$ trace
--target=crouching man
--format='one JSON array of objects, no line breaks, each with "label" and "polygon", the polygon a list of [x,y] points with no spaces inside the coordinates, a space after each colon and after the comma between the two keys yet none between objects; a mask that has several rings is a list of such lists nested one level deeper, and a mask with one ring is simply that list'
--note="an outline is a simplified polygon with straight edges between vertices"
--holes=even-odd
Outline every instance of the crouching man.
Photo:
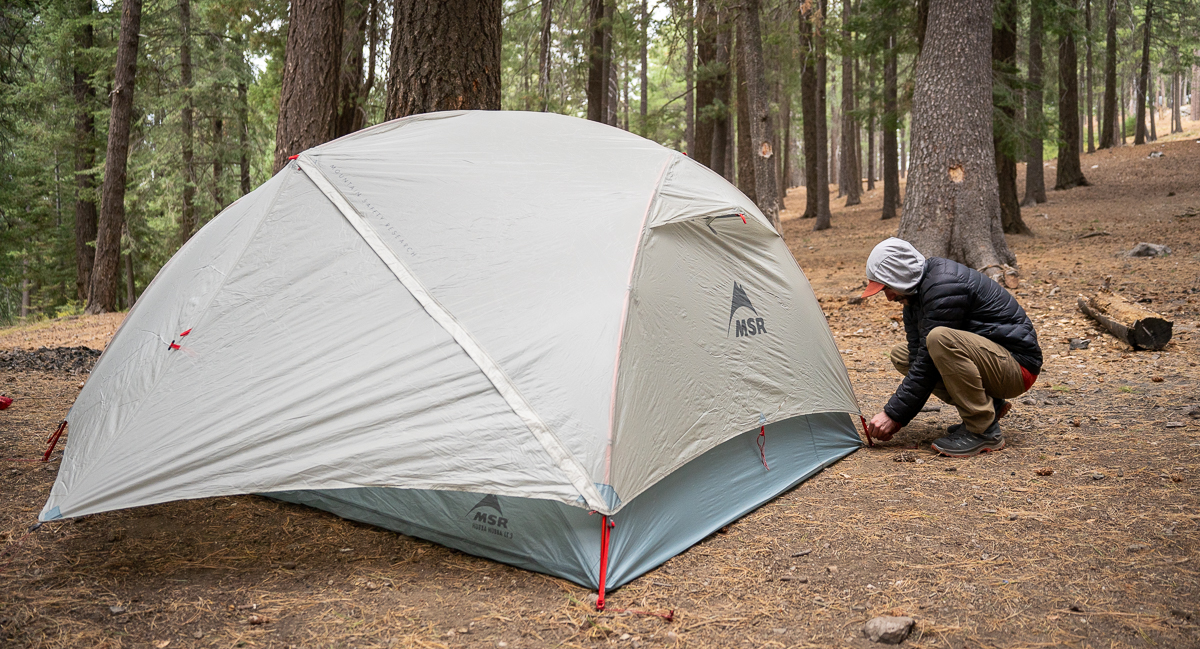
[{"label": "crouching man", "polygon": [[1014,298],[1002,286],[976,270],[945,258],[925,258],[909,242],[891,237],[876,246],[867,260],[866,273],[869,283],[862,296],[866,298],[882,290],[889,301],[903,303],[903,320],[907,341],[891,349],[890,359],[898,371],[906,375],[884,408],[867,426],[868,436],[887,441],[918,414],[932,393],[956,408],[963,422],[949,427],[946,435],[932,442],[933,450],[950,457],[966,457],[1005,448],[999,421],[1011,405],[1006,402],[1030,389],[1042,367],[1042,354],[1032,322]]}]

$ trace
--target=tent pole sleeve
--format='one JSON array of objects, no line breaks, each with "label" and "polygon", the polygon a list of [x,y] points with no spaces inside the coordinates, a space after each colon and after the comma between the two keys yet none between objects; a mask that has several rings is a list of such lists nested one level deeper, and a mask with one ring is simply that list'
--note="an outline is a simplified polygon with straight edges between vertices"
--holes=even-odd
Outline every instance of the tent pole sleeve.
[{"label": "tent pole sleeve", "polygon": [[589,508],[603,512],[609,511],[609,506],[583,468],[542,420],[504,372],[460,323],[431,294],[371,227],[321,173],[313,159],[306,154],[301,154],[297,164],[320,190],[338,209],[351,225],[430,316],[444,329],[478,366],[510,407],[521,419],[584,499]]}]

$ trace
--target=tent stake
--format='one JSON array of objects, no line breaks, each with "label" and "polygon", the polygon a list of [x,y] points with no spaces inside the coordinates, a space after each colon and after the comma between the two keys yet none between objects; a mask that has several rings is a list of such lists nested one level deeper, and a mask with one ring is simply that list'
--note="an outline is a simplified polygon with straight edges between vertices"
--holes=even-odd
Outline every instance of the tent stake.
[{"label": "tent stake", "polygon": [[597,611],[604,611],[605,605],[605,590],[610,532],[609,531],[615,524],[609,522],[608,516],[602,516],[601,547],[600,560],[599,579],[598,596],[596,604]]}]

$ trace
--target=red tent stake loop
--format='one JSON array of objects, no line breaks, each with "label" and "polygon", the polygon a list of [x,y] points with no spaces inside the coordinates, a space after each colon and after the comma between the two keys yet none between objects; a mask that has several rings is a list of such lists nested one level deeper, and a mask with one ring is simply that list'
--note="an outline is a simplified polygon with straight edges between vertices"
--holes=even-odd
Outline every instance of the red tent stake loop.
[{"label": "red tent stake loop", "polygon": [[67,425],[67,421],[63,419],[56,431],[48,438],[49,447],[46,451],[42,459],[43,463],[48,461]]},{"label": "red tent stake loop", "polygon": [[602,516],[601,547],[600,558],[599,579],[598,596],[596,604],[597,611],[604,611],[605,605],[605,592],[610,534],[610,528],[615,527],[615,523],[610,522],[607,516]]}]

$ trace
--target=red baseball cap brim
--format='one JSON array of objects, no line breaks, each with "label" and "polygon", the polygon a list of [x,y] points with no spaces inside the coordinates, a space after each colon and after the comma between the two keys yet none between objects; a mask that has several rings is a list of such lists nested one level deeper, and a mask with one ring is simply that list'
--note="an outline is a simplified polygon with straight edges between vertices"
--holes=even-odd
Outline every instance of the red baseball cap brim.
[{"label": "red baseball cap brim", "polygon": [[883,290],[886,286],[880,282],[870,281],[861,296],[863,298],[867,298]]}]

